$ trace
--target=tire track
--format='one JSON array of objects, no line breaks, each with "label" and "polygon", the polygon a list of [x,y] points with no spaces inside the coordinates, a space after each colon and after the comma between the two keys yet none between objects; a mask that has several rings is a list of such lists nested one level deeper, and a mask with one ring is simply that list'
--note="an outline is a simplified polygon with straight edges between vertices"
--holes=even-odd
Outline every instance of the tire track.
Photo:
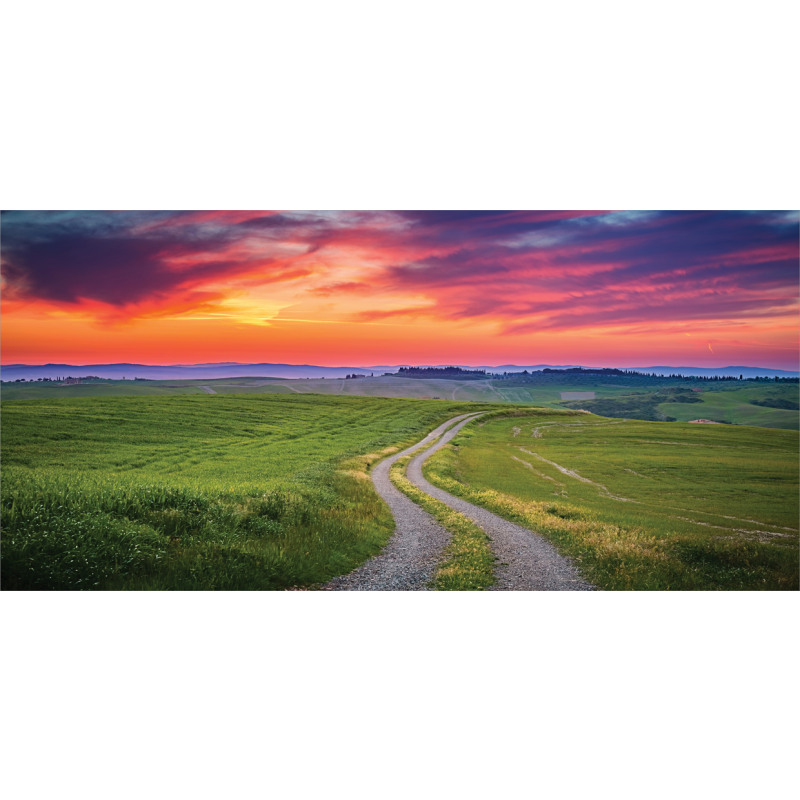
[{"label": "tire track", "polygon": [[376,490],[389,507],[396,522],[395,532],[382,552],[349,574],[335,578],[322,588],[329,590],[374,591],[401,590],[426,590],[434,575],[443,550],[451,538],[449,532],[430,515],[399,491],[389,479],[389,471],[396,461],[432,441],[455,422],[477,415],[459,415],[437,427],[418,443],[379,462],[372,470],[371,477]]},{"label": "tire track", "polygon": [[412,459],[407,467],[407,476],[412,483],[423,491],[479,525],[492,539],[494,552],[500,563],[495,572],[496,582],[492,590],[542,590],[553,591],[576,590],[591,590],[597,588],[582,579],[572,562],[560,555],[550,543],[539,535],[521,526],[504,519],[487,510],[452,495],[428,482],[422,475],[422,466],[428,458],[448,443],[471,420],[465,419],[444,434],[438,442]]},{"label": "tire track", "polygon": [[[433,578],[443,550],[451,538],[449,532],[430,515],[399,491],[390,481],[389,472],[394,462],[419,449],[424,450],[410,461],[407,470],[408,479],[420,489],[478,524],[492,539],[494,553],[500,563],[495,572],[496,579],[495,590],[590,590],[596,588],[582,579],[573,564],[540,535],[435,487],[422,476],[421,468],[424,461],[446,444],[469,422],[483,414],[476,413],[457,416],[440,425],[418,443],[379,462],[372,471],[371,476],[376,490],[388,505],[396,521],[395,532],[383,551],[349,574],[335,578],[322,588],[329,590],[383,591],[388,590],[427,590]],[[441,440],[426,449],[439,435]]]}]

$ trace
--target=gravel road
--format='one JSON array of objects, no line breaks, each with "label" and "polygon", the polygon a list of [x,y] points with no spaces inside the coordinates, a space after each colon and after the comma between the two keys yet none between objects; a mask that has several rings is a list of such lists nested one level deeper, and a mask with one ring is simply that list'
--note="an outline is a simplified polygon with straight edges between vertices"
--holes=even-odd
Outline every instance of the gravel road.
[{"label": "gravel road", "polygon": [[425,460],[451,440],[470,419],[465,419],[445,434],[440,441],[410,461],[407,470],[407,478],[420,489],[454,509],[480,526],[492,538],[492,549],[499,562],[495,570],[496,584],[490,588],[496,590],[591,590],[595,587],[583,580],[571,562],[559,554],[552,545],[539,535],[434,486],[422,476],[422,465]]},{"label": "gravel road", "polygon": [[492,549],[498,560],[494,590],[591,590],[596,588],[583,580],[571,562],[562,556],[543,537],[432,485],[422,475],[422,463],[448,442],[472,419],[482,414],[465,414],[453,418],[439,426],[418,443],[378,463],[371,474],[376,490],[388,505],[396,521],[395,533],[381,553],[347,575],[336,578],[324,586],[330,590],[425,590],[432,579],[442,551],[450,539],[450,534],[426,512],[401,493],[389,480],[389,471],[396,461],[437,438],[450,426],[457,422],[437,443],[413,458],[408,465],[407,476],[413,484],[479,525],[492,538]]},{"label": "gravel road", "polygon": [[392,465],[399,459],[434,439],[454,422],[475,416],[475,414],[458,416],[444,423],[431,432],[420,442],[378,463],[370,473],[376,489],[389,507],[396,521],[395,533],[381,553],[347,575],[336,578],[324,586],[326,590],[425,590],[432,579],[442,550],[450,540],[450,534],[426,512],[401,493],[390,481],[389,472]]}]

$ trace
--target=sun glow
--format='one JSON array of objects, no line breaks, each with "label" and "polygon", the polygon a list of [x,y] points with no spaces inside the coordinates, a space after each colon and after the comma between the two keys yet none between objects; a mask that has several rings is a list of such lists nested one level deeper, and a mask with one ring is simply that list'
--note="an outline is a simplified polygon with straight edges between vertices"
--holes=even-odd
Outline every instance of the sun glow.
[{"label": "sun glow", "polygon": [[661,212],[610,214],[599,212],[115,212],[7,212],[3,214],[2,329],[4,363],[59,361],[86,363],[127,360],[166,363],[223,360],[348,364],[393,362],[487,364],[518,363],[574,363],[623,366],[672,363],[718,366],[753,363],[796,370],[798,349],[797,217],[759,212]]}]

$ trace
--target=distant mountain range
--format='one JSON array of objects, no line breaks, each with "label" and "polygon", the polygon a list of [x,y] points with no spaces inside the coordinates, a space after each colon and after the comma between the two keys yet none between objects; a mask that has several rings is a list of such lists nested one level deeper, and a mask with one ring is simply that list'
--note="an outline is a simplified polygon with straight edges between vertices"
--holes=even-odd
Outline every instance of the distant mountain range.
[{"label": "distant mountain range", "polygon": [[[66,364],[47,364],[43,365],[11,364],[0,367],[0,377],[5,381],[92,375],[112,379],[206,379],[239,377],[304,378],[340,378],[352,373],[381,375],[386,372],[396,372],[400,366],[429,366],[434,367],[459,366],[465,369],[481,369],[491,372],[512,372],[575,368],[580,365],[512,365],[473,366],[452,364],[427,365],[417,364],[328,367],[321,366],[265,363],[218,362],[201,364],[149,365],[127,363],[74,365]],[[798,377],[800,372],[745,366],[731,366],[719,368],[707,368],[682,366],[625,367],[640,372],[666,375],[677,373],[688,376],[742,376],[746,378],[759,377]]]}]

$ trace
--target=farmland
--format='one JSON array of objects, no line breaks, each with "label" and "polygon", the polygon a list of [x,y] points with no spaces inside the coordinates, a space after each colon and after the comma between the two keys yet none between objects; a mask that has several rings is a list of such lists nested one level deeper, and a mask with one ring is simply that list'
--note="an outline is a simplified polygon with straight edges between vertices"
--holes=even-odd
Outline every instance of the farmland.
[{"label": "farmland", "polygon": [[308,396],[285,394],[118,397],[7,401],[3,403],[2,578],[5,589],[273,589],[317,583],[347,571],[379,551],[391,534],[394,522],[366,476],[369,465],[397,447],[412,443],[435,425],[476,405],[418,400]]},{"label": "farmland", "polygon": [[318,394],[359,397],[387,397],[494,403],[557,408],[583,408],[598,414],[620,418],[687,421],[698,418],[706,418],[725,423],[797,430],[800,425],[797,409],[800,390],[795,382],[749,381],[706,381],[695,379],[654,378],[646,376],[614,376],[551,374],[514,379],[458,380],[378,376],[355,379],[289,379],[250,377],[186,380],[109,381],[66,385],[50,382],[3,383],[2,390],[4,400],[129,396],[228,394]]},{"label": "farmland", "polygon": [[[315,585],[347,572],[381,550],[395,523],[367,477],[371,465],[458,413],[488,410],[501,415],[472,424],[426,465],[426,476],[440,487],[545,535],[598,587],[610,589],[796,589],[798,580],[797,432],[752,427],[621,420],[566,410],[453,401],[463,393],[488,391],[484,382],[383,379],[297,381],[258,385],[255,379],[227,379],[188,386],[156,381],[140,384],[145,391],[184,391],[192,394],[59,397],[59,389],[112,392],[127,389],[116,382],[67,386],[29,386],[47,398],[9,401],[4,388],[2,505],[4,589],[275,589]],[[437,588],[485,588],[491,584],[491,555],[481,531],[415,489],[395,469],[394,480],[454,532],[453,545],[437,581]],[[708,415],[702,405],[718,397],[727,402],[726,413],[797,413],[777,406],[790,404],[793,388],[767,385],[708,392],[684,405],[691,419]],[[338,390],[384,388],[394,380],[401,391],[438,392],[450,384],[450,400],[311,394],[295,387],[324,383]],[[665,407],[680,412],[687,389],[666,391]],[[560,402],[589,404],[558,384]]]},{"label": "farmland", "polygon": [[430,458],[425,475],[435,485],[546,535],[564,554],[571,556],[588,579],[607,589],[798,589],[798,436],[795,432],[717,425],[624,421],[593,416],[519,410],[516,415],[471,424],[451,446]]}]

